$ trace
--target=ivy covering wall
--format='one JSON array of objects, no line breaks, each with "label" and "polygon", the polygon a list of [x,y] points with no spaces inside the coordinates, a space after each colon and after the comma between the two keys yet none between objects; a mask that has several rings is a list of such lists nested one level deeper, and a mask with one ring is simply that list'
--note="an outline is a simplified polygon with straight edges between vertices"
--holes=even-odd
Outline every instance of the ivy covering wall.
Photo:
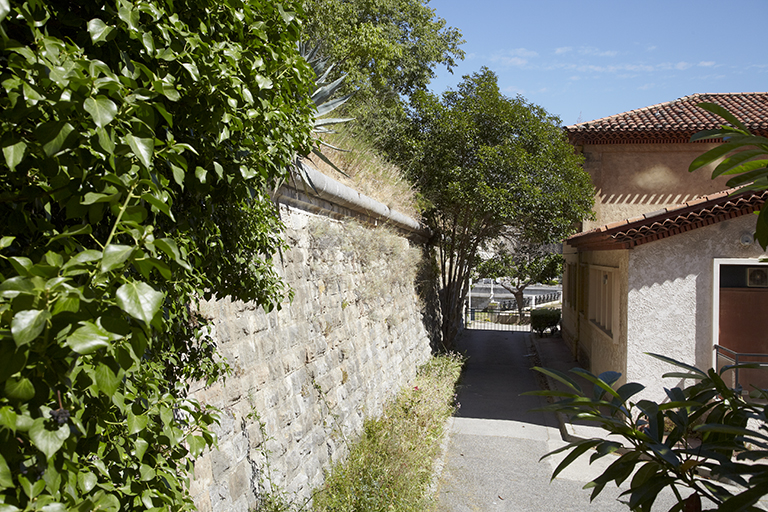
[{"label": "ivy covering wall", "polygon": [[209,429],[217,415],[186,397],[190,380],[216,381],[228,370],[207,334],[205,321],[197,314],[197,301],[217,293],[275,308],[286,291],[273,270],[270,259],[281,250],[280,223],[268,195],[297,155],[309,152],[312,111],[309,98],[314,76],[298,53],[300,1],[259,0],[112,0],[105,2],[74,2],[63,0],[0,1],[0,148],[0,512],[23,510],[192,510],[187,488],[192,458],[216,442]]}]

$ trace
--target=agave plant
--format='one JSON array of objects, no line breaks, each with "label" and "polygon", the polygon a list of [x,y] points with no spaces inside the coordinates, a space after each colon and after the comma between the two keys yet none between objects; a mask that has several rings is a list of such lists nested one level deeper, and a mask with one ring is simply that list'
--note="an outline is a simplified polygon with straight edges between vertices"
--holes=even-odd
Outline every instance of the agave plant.
[{"label": "agave plant", "polygon": [[[340,173],[346,175],[343,171],[322,153],[322,147],[327,147],[339,151],[345,151],[327,143],[320,138],[318,134],[327,133],[335,133],[329,126],[345,123],[354,119],[352,118],[326,118],[325,116],[339,107],[349,100],[354,93],[350,93],[335,99],[330,99],[341,89],[345,76],[328,83],[329,77],[335,66],[328,58],[322,57],[319,44],[312,47],[307,43],[302,43],[299,48],[301,54],[312,68],[316,75],[315,90],[311,97],[315,105],[313,146],[312,153],[324,162]],[[298,156],[295,161],[294,175],[315,189],[308,172],[308,168],[305,162],[309,157]]]}]

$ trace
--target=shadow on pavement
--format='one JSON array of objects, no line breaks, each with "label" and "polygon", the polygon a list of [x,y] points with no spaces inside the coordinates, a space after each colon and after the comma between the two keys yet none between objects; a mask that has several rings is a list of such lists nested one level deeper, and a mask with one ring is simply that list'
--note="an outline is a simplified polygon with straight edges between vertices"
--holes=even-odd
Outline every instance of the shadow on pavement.
[{"label": "shadow on pavement", "polygon": [[522,392],[540,390],[535,372],[530,369],[535,363],[535,352],[531,346],[530,333],[481,330],[465,330],[457,343],[459,350],[468,357],[458,394],[459,410],[456,416],[460,418],[470,418],[518,421],[552,427],[553,415],[530,411],[545,404],[540,396],[519,396]]}]

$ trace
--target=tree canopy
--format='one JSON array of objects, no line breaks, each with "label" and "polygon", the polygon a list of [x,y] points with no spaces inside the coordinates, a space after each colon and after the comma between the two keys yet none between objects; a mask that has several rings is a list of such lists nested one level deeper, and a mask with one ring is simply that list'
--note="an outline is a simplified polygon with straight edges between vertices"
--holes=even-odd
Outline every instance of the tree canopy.
[{"label": "tree canopy", "polygon": [[484,67],[478,72],[466,77],[456,90],[447,91],[439,98],[429,93],[416,93],[411,105],[410,120],[393,155],[413,179],[427,203],[425,215],[428,225],[434,230],[442,276],[441,306],[444,319],[443,340],[449,346],[457,333],[461,310],[467,291],[469,273],[475,264],[478,248],[503,234],[518,236],[534,244],[558,242],[571,233],[576,223],[592,213],[593,189],[588,174],[581,168],[581,157],[575,153],[559,126],[559,119],[520,97],[510,98],[500,94],[495,73]]},{"label": "tree canopy", "polygon": [[304,37],[314,42],[322,43],[323,54],[338,63],[338,71],[346,74],[347,92],[356,92],[346,109],[348,113],[358,118],[356,125],[373,137],[383,138],[397,124],[403,122],[403,99],[426,87],[435,74],[435,67],[443,66],[450,71],[465,54],[459,47],[463,42],[460,31],[447,25],[429,6],[429,0],[305,0],[306,19]]},{"label": "tree canopy", "polygon": [[218,357],[206,320],[197,313],[198,300],[215,294],[256,301],[268,309],[279,305],[285,291],[270,261],[281,248],[280,221],[268,194],[275,181],[284,178],[296,156],[311,151],[313,73],[298,53],[300,2],[292,0],[159,0],[87,2],[31,0],[0,4],[0,109],[0,226],[0,485],[0,507],[3,511],[126,510],[192,510],[188,487],[193,458],[216,443],[210,428],[217,414],[186,396],[191,380],[210,382],[225,375],[228,365]]}]

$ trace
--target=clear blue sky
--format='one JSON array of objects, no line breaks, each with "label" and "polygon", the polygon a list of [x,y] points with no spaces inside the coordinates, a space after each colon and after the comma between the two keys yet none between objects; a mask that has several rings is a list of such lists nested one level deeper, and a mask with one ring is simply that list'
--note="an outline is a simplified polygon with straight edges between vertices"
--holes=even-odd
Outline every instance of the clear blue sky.
[{"label": "clear blue sky", "polygon": [[497,73],[502,92],[508,96],[520,95],[560,117],[564,125],[596,119],[698,93],[768,91],[768,0],[713,1],[709,0],[527,0],[431,0],[429,6],[450,25],[461,30],[466,41],[462,47],[467,54],[452,75],[440,67],[431,86],[433,92],[440,93],[457,85],[463,76],[486,66]]}]

